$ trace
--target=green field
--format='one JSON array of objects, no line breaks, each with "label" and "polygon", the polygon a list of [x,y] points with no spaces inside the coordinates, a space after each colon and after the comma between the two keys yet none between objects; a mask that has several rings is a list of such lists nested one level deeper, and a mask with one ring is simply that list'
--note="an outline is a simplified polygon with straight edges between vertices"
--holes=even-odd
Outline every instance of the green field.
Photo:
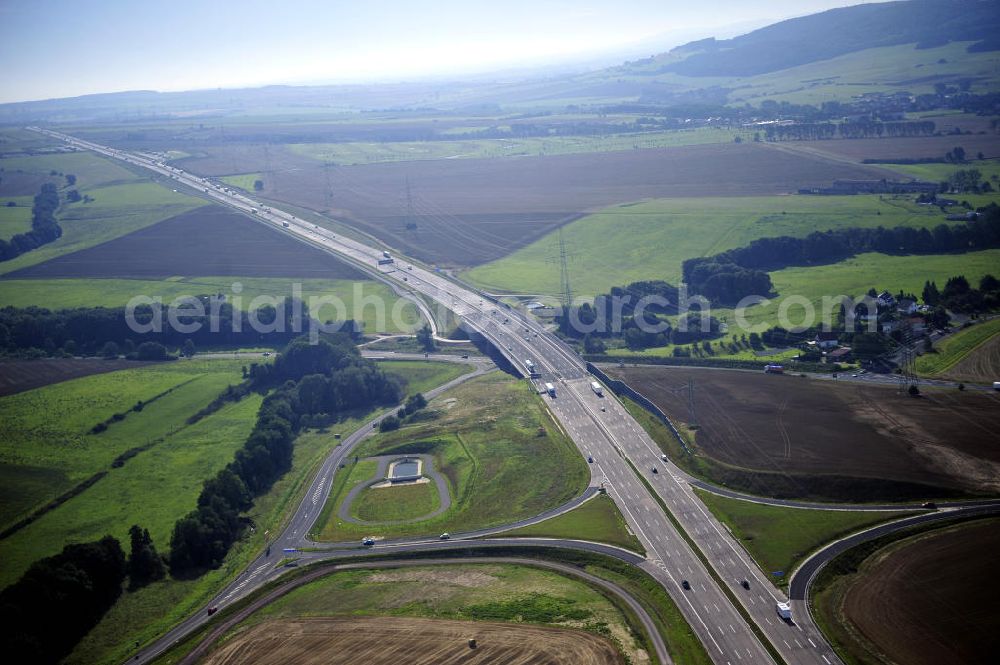
[{"label": "green field", "polygon": [[237,187],[249,192],[254,192],[254,181],[262,179],[262,174],[258,173],[246,173],[242,174],[224,176],[219,179],[229,185]]},{"label": "green field", "polygon": [[[123,595],[98,625],[82,640],[67,662],[81,664],[122,662],[130,657],[131,647],[135,641],[145,642],[152,639],[189,614],[197,610],[230,579],[245,568],[264,548],[268,533],[273,533],[281,527],[304,496],[309,483],[330,450],[341,443],[334,434],[346,435],[358,429],[371,419],[373,412],[359,414],[321,430],[310,429],[302,432],[295,441],[291,470],[275,483],[269,492],[256,499],[248,515],[258,527],[235,544],[219,569],[211,571],[194,580],[165,580]],[[420,372],[410,372],[409,362],[383,363],[386,370],[398,376],[408,384],[408,394],[414,393],[413,386],[439,384],[453,378],[457,366],[452,363],[431,362],[413,363],[423,365]],[[195,504],[196,492],[185,509],[173,516],[174,520]],[[168,551],[168,543],[156,540],[160,553]],[[255,411],[247,416],[246,427],[252,426]],[[374,471],[374,464],[369,471],[369,478]],[[199,479],[210,475],[206,471]]]},{"label": "green field", "polygon": [[[682,262],[689,258],[711,255],[748,244],[752,239],[784,235],[804,236],[814,231],[851,227],[901,226],[932,227],[945,221],[939,210],[917,205],[912,197],[887,197],[883,201],[876,195],[830,197],[800,196],[665,199],[616,206],[583,218],[563,228],[568,250],[574,255],[568,266],[574,295],[585,297],[607,292],[610,288],[641,280],[660,279],[676,284],[680,280]],[[560,283],[559,264],[546,259],[558,255],[558,234],[552,233],[504,258],[466,271],[462,276],[490,291],[556,295]]]},{"label": "green field", "polygon": [[764,573],[783,583],[808,553],[841,536],[876,524],[912,514],[912,512],[860,512],[798,509],[766,505],[722,497],[696,488],[695,491],[715,517],[729,526],[733,534],[751,554]]},{"label": "green field", "polygon": [[9,261],[0,263],[0,274],[40,263],[59,256],[97,245],[203,205],[205,201],[176,192],[151,182],[136,181],[123,184],[115,184],[79,190],[95,199],[87,203],[82,202],[62,205],[56,216],[64,234],[59,239]]},{"label": "green field", "polygon": [[513,536],[580,539],[606,543],[644,554],[645,551],[638,539],[628,528],[624,518],[611,498],[602,494],[580,506],[558,516],[538,523],[505,532],[503,536]]},{"label": "green field", "polygon": [[406,521],[422,517],[436,510],[440,504],[436,486],[432,483],[415,483],[382,488],[370,488],[361,493],[350,507],[350,512],[353,517],[369,522]]},{"label": "green field", "polygon": [[[389,287],[375,281],[237,277],[177,277],[164,280],[114,279],[46,279],[0,280],[0,304],[18,307],[41,306],[51,309],[100,306],[109,307],[123,307],[133,296],[142,295],[162,298],[165,304],[170,304],[176,297],[221,294],[233,298],[233,285],[238,282],[243,286],[238,305],[245,311],[258,296],[292,296],[292,284],[300,284],[303,300],[308,306],[310,297],[331,295],[340,299],[344,304],[347,318],[352,318],[355,307],[369,301],[385,302],[383,321],[376,307],[364,306],[358,320],[364,324],[366,332],[411,332],[421,321],[419,312],[412,303],[405,301],[400,305],[400,322],[394,322],[391,314],[399,298]],[[333,309],[325,306],[320,313],[326,318],[333,318]]]},{"label": "green field", "polygon": [[[525,137],[494,139],[468,139],[441,141],[401,142],[306,143],[287,145],[288,149],[294,153],[320,161],[343,165],[420,160],[510,157],[605,152],[733,142],[736,135],[747,136],[745,132],[724,128],[704,127],[699,129],[617,134],[602,136]],[[230,183],[250,189],[234,181],[244,176],[231,176],[234,180],[223,179]],[[469,131],[478,131],[482,127],[473,127]]]},{"label": "green field", "polygon": [[[975,155],[966,155],[968,162],[960,165],[952,164],[943,164],[890,165],[891,169],[911,175],[916,178],[932,182],[938,182],[947,181],[956,171],[975,169],[980,171],[982,175],[982,181],[989,181],[996,190],[1000,176],[1000,159],[977,160]],[[947,195],[943,197],[962,199],[964,195]],[[956,137],[956,145],[961,145],[961,137]]]},{"label": "green field", "polygon": [[315,538],[327,541],[351,541],[365,536],[388,537],[462,531],[502,524],[526,518],[563,503],[582,491],[588,481],[588,467],[568,438],[553,424],[540,398],[523,383],[496,372],[470,381],[438,397],[411,423],[397,431],[377,435],[357,447],[357,457],[393,454],[432,454],[435,469],[447,478],[453,503],[448,510],[432,519],[408,524],[388,525],[377,529],[339,521],[337,511],[351,484],[371,477],[372,470],[350,470],[336,474],[330,499],[313,529]]},{"label": "green field", "polygon": [[[0,200],[0,239],[8,240],[16,234],[23,233],[31,230],[31,215],[32,197],[21,197],[5,197]],[[15,202],[17,207],[8,207],[7,202]]]},{"label": "green field", "polygon": [[[747,309],[745,318],[751,326],[765,324],[763,329],[779,322],[778,312],[783,300],[791,296],[802,296],[812,303],[818,317],[822,307],[822,297],[845,295],[854,297],[863,295],[869,288],[886,289],[894,293],[900,290],[919,295],[926,280],[935,281],[940,287],[950,277],[962,274],[975,284],[983,275],[996,272],[1000,261],[1000,250],[994,249],[957,255],[891,256],[875,253],[862,254],[839,263],[824,266],[788,268],[770,273],[773,284],[779,295],[768,303]],[[717,309],[712,314],[729,323],[732,333],[739,325],[732,309]],[[800,324],[807,308],[796,305],[788,308],[788,318],[791,324]]]},{"label": "green field", "polygon": [[379,365],[386,371],[405,378],[408,394],[423,393],[472,371],[472,367],[465,364],[439,361],[431,362],[419,360],[394,360],[390,358],[378,361]]},{"label": "green field", "polygon": [[918,373],[925,376],[941,375],[979,346],[1000,333],[1000,317],[971,326],[955,333],[940,341],[935,347],[936,353],[924,354],[916,358],[916,368]]},{"label": "green field", "polygon": [[[130,525],[137,522],[149,529],[157,545],[165,550],[173,522],[193,505],[203,481],[231,460],[233,452],[242,444],[251,429],[260,397],[255,395],[228,407],[192,426],[184,421],[230,384],[240,382],[240,362],[226,360],[191,360],[86,377],[0,398],[0,460],[5,491],[19,500],[3,503],[3,524],[8,524],[100,471],[109,473],[86,490],[0,542],[0,556],[6,562],[0,575],[0,587],[16,579],[32,561],[58,552],[66,542],[96,539],[108,532],[123,540]],[[111,424],[102,434],[91,434],[91,427],[117,413],[126,413],[125,420]],[[150,446],[115,469],[111,463],[122,453],[141,446]],[[145,405],[140,412],[128,411],[139,400],[147,401],[172,388],[169,393]]]}]

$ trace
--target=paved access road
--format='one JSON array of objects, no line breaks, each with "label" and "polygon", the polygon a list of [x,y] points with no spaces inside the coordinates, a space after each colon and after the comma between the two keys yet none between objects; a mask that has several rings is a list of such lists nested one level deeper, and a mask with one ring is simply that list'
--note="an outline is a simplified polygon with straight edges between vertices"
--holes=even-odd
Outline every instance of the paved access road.
[{"label": "paved access road", "polygon": [[[68,143],[157,172],[296,238],[352,262],[403,292],[421,295],[455,312],[467,327],[484,335],[519,368],[530,358],[541,372],[540,384],[553,383],[556,396],[548,398],[553,413],[584,455],[594,455],[596,468],[606,479],[607,489],[646,548],[649,561],[643,564],[661,583],[680,608],[716,663],[730,665],[740,661],[773,662],[767,650],[698,555],[704,556],[726,586],[741,575],[751,580],[751,595],[737,596],[760,630],[788,663],[828,665],[838,660],[801,607],[796,609],[798,623],[791,627],[777,620],[773,601],[784,596],[759,573],[733,539],[681,481],[676,468],[660,461],[651,440],[621,405],[611,398],[602,399],[607,411],[595,411],[597,396],[589,392],[589,378],[581,361],[572,350],[534,321],[434,272],[400,259],[383,270],[378,270],[383,251],[304,222],[283,211],[267,207],[250,198],[140,154],[124,152],[47,130],[38,130]],[[339,460],[335,454],[325,461],[311,490],[277,546],[300,542],[317,516]],[[272,564],[266,561],[254,564],[223,601],[231,600],[254,586]],[[662,473],[648,479],[654,489],[652,494],[635,473],[649,474],[653,465],[660,465]],[[695,545],[690,545],[659,505],[661,500]]]}]

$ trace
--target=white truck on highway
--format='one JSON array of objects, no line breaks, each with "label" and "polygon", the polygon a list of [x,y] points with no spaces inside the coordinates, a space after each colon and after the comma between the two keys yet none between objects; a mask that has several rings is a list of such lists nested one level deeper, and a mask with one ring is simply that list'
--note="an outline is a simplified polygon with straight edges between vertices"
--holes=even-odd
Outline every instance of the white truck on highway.
[{"label": "white truck on highway", "polygon": [[597,396],[602,397],[603,395],[603,387],[596,380],[590,383],[592,389]]},{"label": "white truck on highway", "polygon": [[553,399],[556,395],[556,391],[555,386],[551,383],[545,383],[545,390]]},{"label": "white truck on highway", "polygon": [[778,616],[782,619],[790,622],[792,618],[791,607],[789,603],[779,601],[776,605],[776,609]]}]

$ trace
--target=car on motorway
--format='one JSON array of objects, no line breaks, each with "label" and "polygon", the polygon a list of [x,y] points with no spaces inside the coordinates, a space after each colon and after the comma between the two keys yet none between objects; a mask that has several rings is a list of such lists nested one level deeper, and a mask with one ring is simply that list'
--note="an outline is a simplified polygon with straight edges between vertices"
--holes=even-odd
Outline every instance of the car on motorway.
[{"label": "car on motorway", "polygon": [[690,590],[691,587],[689,581],[685,579],[686,580],[682,580],[682,587],[686,590]]},{"label": "car on motorway", "polygon": [[589,462],[587,463],[593,463],[593,456],[588,455],[587,461]]},{"label": "car on motorway", "polygon": [[440,540],[448,540],[451,538],[449,532],[444,532],[446,533],[442,533],[439,537]]},{"label": "car on motorway", "polygon": [[935,510],[937,509],[936,503],[932,502],[925,502],[921,504],[921,507],[926,509]]},{"label": "car on motorway", "polygon": [[668,458],[666,454],[661,454],[661,457],[660,455],[661,460],[665,462],[668,461]]},{"label": "car on motorway", "polygon": [[214,606],[212,607],[207,608],[207,614],[210,616],[214,614],[218,611],[218,607]]},{"label": "car on motorway", "polygon": [[749,590],[750,586],[748,579],[744,578],[741,583],[741,586],[745,589]]},{"label": "car on motorway", "polygon": [[372,537],[366,537],[362,539],[362,545],[366,547],[370,547],[374,546],[375,542],[374,538]]},{"label": "car on motorway", "polygon": [[656,466],[652,467],[652,473],[654,474],[658,474],[658,470]]}]

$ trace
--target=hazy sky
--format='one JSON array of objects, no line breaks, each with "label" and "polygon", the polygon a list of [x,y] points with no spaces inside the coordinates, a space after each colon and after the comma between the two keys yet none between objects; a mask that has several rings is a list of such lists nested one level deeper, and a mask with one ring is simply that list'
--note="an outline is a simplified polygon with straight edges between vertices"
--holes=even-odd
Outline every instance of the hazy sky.
[{"label": "hazy sky", "polygon": [[27,100],[136,89],[177,90],[317,81],[398,80],[424,75],[466,73],[618,50],[663,33],[684,32],[683,40],[712,35],[729,26],[761,23],[859,3],[864,0],[595,0],[591,1],[499,0],[282,0],[0,0],[0,102]]}]

